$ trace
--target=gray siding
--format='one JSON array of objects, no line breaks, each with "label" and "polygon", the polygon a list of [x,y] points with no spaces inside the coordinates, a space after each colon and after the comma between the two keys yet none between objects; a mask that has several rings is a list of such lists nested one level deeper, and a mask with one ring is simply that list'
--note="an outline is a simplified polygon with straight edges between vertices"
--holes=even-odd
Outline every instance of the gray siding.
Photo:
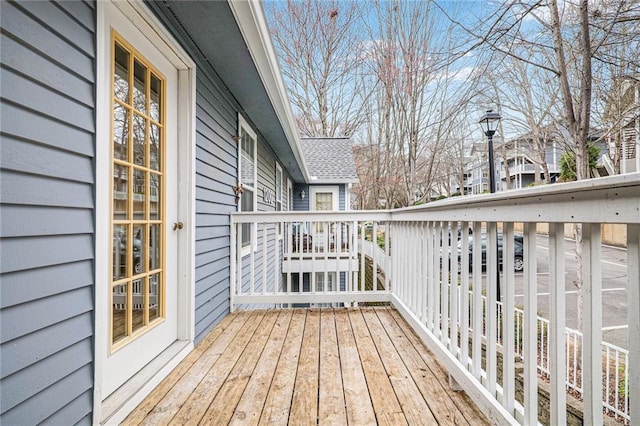
[{"label": "gray siding", "polygon": [[[310,210],[310,187],[315,186],[338,186],[339,190],[339,210],[345,210],[346,192],[346,184],[326,184],[318,185],[298,184],[294,184],[294,197],[293,210],[306,211]],[[301,199],[300,194],[304,189],[306,195],[304,200]]]},{"label": "gray siding", "polygon": [[91,424],[93,374],[94,214],[95,89],[94,84],[95,44],[95,10],[92,4],[81,2],[1,2],[0,9],[2,32],[0,36],[1,92],[0,114],[2,121],[0,152],[0,250],[2,254],[0,264],[0,381],[0,424]]},{"label": "gray siding", "polygon": [[[237,144],[233,138],[237,133],[237,114],[242,108],[208,62],[201,59],[202,55],[181,26],[160,2],[147,2],[148,6],[169,29],[195,61],[197,69],[196,94],[196,255],[195,329],[196,343],[202,340],[211,329],[229,312],[230,260],[230,214],[238,211],[232,187],[237,181]],[[273,210],[274,206],[263,203],[263,188],[275,190],[275,156],[263,139],[258,128],[252,127],[258,135],[258,183],[257,188],[258,210]],[[284,183],[288,175],[284,170]]]}]

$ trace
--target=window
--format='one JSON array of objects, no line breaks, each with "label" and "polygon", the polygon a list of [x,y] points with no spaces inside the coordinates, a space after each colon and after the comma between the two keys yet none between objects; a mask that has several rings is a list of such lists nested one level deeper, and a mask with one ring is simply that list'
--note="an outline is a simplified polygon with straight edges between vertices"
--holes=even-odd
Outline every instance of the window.
[{"label": "window", "polygon": [[[246,121],[239,114],[239,151],[238,178],[243,190],[240,199],[239,211],[255,211],[257,206],[256,195],[257,167],[256,163],[257,159],[256,150],[256,135],[251,129]],[[242,224],[242,247],[248,247],[251,243],[251,224]]]},{"label": "window", "polygon": [[283,211],[283,198],[282,194],[283,190],[283,174],[282,167],[276,162],[275,185],[275,195],[276,211]]},{"label": "window", "polygon": [[290,179],[287,179],[287,210],[293,210],[293,198],[294,196],[292,183]]},{"label": "window", "polygon": [[[283,189],[283,173],[282,168],[280,164],[276,163],[275,184],[275,210],[280,211],[284,210],[283,205],[283,195],[282,197]],[[276,227],[277,227],[277,235],[278,239],[282,239],[283,235],[282,231],[283,227],[283,223],[278,223]]]},{"label": "window", "polygon": [[112,259],[111,284],[111,344],[119,348],[138,336],[164,318],[165,244],[162,232],[165,222],[165,131],[164,112],[166,80],[149,62],[118,36],[114,35],[112,42],[112,65],[111,88],[112,100],[111,131],[112,135],[111,160],[112,173],[111,200]]}]

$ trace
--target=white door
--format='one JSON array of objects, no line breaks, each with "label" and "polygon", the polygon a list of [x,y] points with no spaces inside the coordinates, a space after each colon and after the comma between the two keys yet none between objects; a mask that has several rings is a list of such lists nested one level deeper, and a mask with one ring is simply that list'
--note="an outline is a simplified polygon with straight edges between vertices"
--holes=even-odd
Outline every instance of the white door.
[{"label": "white door", "polygon": [[108,293],[108,342],[102,377],[102,396],[108,396],[176,340],[178,335],[177,290],[178,285],[177,262],[177,234],[182,228],[178,222],[177,181],[177,129],[178,73],[176,68],[121,11],[112,6],[109,10],[111,50],[110,56],[111,116],[111,186],[104,191],[110,191],[111,263]]},{"label": "white door", "polygon": [[[312,186],[310,189],[310,210],[315,211],[334,211],[339,210],[339,188],[336,186]],[[326,249],[332,252],[340,249],[336,244],[339,229],[336,228],[335,224],[327,223],[316,223],[313,230],[314,234],[313,239],[314,248],[318,251],[323,251]]]}]

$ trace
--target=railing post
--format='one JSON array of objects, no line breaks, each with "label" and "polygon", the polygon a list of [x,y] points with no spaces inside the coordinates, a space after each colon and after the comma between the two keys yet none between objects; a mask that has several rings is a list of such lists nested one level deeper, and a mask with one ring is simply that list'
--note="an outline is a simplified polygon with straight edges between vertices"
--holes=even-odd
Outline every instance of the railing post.
[{"label": "railing post", "polygon": [[503,274],[504,278],[503,307],[501,320],[502,324],[503,366],[502,384],[503,388],[503,405],[508,412],[512,415],[514,414],[515,400],[515,315],[514,288],[515,288],[514,265],[514,226],[513,222],[503,222]]},{"label": "railing post", "polygon": [[640,339],[637,337],[640,336],[640,302],[640,224],[627,225],[628,284],[627,288],[628,304],[627,310],[629,329],[629,362],[627,366],[629,381],[629,405],[632,413],[631,426],[640,426]]},{"label": "railing post", "polygon": [[584,361],[582,368],[583,376],[582,382],[584,406],[584,424],[602,424],[603,420],[602,405],[602,351],[601,347],[602,337],[602,273],[601,250],[601,224],[585,224],[583,226],[583,290],[584,313],[583,346],[582,350]]},{"label": "railing post", "polygon": [[[524,368],[524,425],[538,425],[538,382],[537,375],[538,341],[537,294],[537,262],[536,223],[525,223],[524,228],[524,253],[525,257],[524,274],[524,308],[523,331],[522,335],[524,340],[523,356]],[[540,348],[544,347],[542,341]]]},{"label": "railing post", "polygon": [[550,364],[551,386],[550,398],[551,402],[550,413],[550,424],[561,426],[566,424],[566,370],[565,327],[565,278],[564,223],[549,223],[550,290],[550,336],[549,340],[550,352]]}]

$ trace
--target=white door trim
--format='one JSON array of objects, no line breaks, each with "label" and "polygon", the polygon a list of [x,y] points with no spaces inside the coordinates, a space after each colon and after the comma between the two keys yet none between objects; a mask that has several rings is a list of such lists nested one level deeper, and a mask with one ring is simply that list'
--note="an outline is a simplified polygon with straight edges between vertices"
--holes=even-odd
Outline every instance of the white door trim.
[{"label": "white door trim", "polygon": [[314,211],[316,210],[315,199],[316,201],[316,193],[332,193],[333,203],[333,211],[337,211],[340,210],[339,199],[339,186],[310,186],[309,190],[310,194],[310,206],[309,210]]},{"label": "white door trim", "polygon": [[[118,3],[97,1],[96,64],[96,167],[95,234],[94,381],[93,424],[99,424],[106,413],[102,412],[103,401],[107,395],[103,395],[102,388],[104,366],[109,347],[108,342],[109,310],[109,274],[110,208],[109,191],[101,190],[112,185],[110,173],[111,79],[110,73],[111,35],[109,15],[115,7],[123,11],[135,27],[140,28],[150,40],[178,70],[178,170],[178,217],[186,225],[178,235],[178,275],[180,282],[178,289],[178,339],[184,342],[184,348],[176,352],[167,366],[177,364],[192,348],[195,335],[195,255],[195,119],[196,65],[155,16],[141,1],[131,0]],[[116,422],[140,401],[154,388],[142,385],[139,392],[109,421]],[[159,382],[159,375],[166,375],[171,369],[163,368],[150,381]]]}]

